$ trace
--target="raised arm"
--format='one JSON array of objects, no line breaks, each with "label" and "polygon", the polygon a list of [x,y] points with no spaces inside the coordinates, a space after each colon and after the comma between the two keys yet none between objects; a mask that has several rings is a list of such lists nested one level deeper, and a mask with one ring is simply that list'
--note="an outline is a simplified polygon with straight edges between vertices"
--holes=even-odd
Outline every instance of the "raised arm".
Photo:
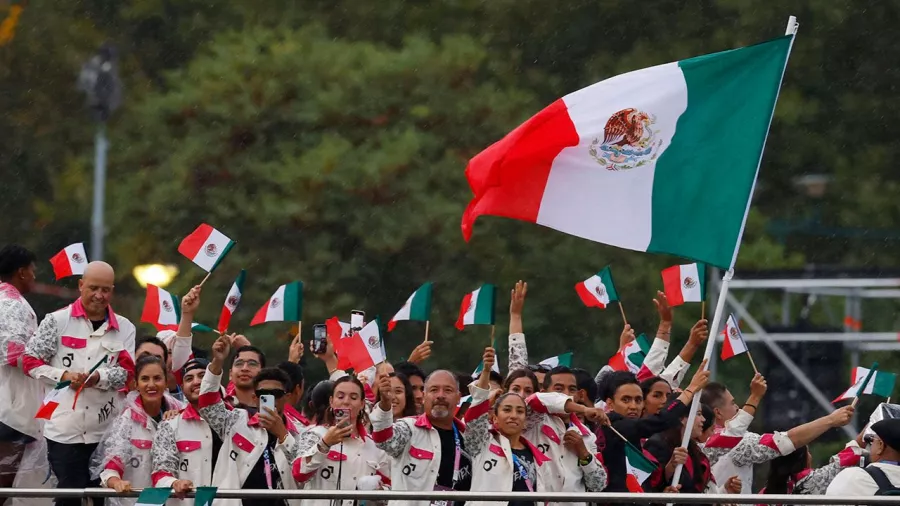
[{"label": "raised arm", "polygon": [[[654,303],[657,309],[660,320],[655,338],[645,359],[639,376],[645,376],[649,377],[661,374],[665,367],[665,363],[668,353],[672,325],[673,315],[672,309],[669,305],[666,295],[662,292],[658,291]],[[646,372],[642,371],[646,368]]]},{"label": "raised arm", "polygon": [[199,307],[202,287],[198,285],[190,290],[182,299],[181,304],[182,317],[177,330],[172,348],[172,370],[179,373],[181,369],[193,356],[192,347],[192,325],[194,321],[194,316]]},{"label": "raised arm", "polygon": [[666,368],[660,375],[663,379],[667,381],[673,389],[678,388],[685,374],[690,367],[690,363],[696,353],[704,344],[709,335],[707,322],[705,319],[701,319],[692,327],[688,341],[684,346],[681,351]]},{"label": "raised arm", "polygon": [[509,361],[508,372],[510,373],[515,370],[527,368],[528,362],[528,354],[526,345],[522,318],[525,299],[527,295],[527,283],[520,280],[516,284],[514,288],[511,292],[509,338]]},{"label": "raised arm", "polygon": [[385,375],[379,379],[379,403],[375,405],[370,414],[373,431],[372,437],[377,446],[393,458],[398,458],[409,449],[412,436],[412,430],[403,420],[393,423],[393,415],[391,407],[393,395],[389,377]]},{"label": "raised arm", "polygon": [[201,383],[201,389],[198,403],[200,415],[206,420],[212,430],[216,432],[220,438],[225,439],[230,431],[246,411],[238,409],[228,410],[221,396],[221,377],[223,373],[223,364],[230,351],[230,340],[228,336],[222,334],[212,346],[212,359]]},{"label": "raised arm", "polygon": [[479,377],[472,390],[472,403],[465,415],[466,429],[462,434],[466,450],[473,458],[488,448],[490,440],[490,419],[489,415],[491,407],[489,400],[490,394],[490,372],[496,359],[494,349],[488,346],[483,353],[483,368]]}]

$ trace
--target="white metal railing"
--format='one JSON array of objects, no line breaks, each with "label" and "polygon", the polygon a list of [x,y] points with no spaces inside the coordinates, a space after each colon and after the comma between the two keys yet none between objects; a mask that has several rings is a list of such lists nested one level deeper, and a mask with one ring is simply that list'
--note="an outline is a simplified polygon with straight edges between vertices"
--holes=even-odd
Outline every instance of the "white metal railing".
[{"label": "white metal railing", "polygon": [[[488,501],[505,503],[511,501],[550,502],[635,503],[642,504],[656,503],[733,504],[798,504],[838,505],[847,504],[874,505],[897,505],[900,501],[897,497],[884,496],[880,497],[789,495],[672,494],[594,493],[502,492],[412,491],[274,490],[217,490],[217,499],[321,499],[344,500],[403,500]],[[9,497],[28,498],[53,498],[82,499],[90,497],[104,498],[121,496],[138,497],[140,490],[121,495],[110,489],[42,489],[0,488],[0,499]]]}]

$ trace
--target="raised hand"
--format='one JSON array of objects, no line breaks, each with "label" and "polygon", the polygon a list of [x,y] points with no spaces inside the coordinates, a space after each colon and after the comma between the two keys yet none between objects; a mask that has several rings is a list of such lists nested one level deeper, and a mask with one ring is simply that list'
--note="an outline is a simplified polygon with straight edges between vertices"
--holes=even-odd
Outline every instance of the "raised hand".
[{"label": "raised hand", "polygon": [[664,292],[660,291],[657,291],[657,296],[654,300],[660,319],[659,321],[671,324],[673,317],[673,312],[671,307]]},{"label": "raised hand", "polygon": [[430,358],[432,353],[431,348],[434,341],[424,341],[416,346],[408,358],[408,362],[419,364]]},{"label": "raised hand", "polygon": [[389,376],[385,375],[378,379],[379,403],[379,407],[384,411],[390,411],[392,407],[393,391],[391,384],[391,380]]},{"label": "raised hand", "polygon": [[230,334],[230,345],[232,349],[236,349],[245,346],[251,345],[249,339],[245,336],[241,334]]},{"label": "raised hand", "polygon": [[322,438],[322,442],[329,447],[339,443],[350,436],[352,432],[352,426],[348,423],[341,423],[341,424],[330,427]]},{"label": "raised hand", "polygon": [[767,383],[765,377],[758,373],[756,373],[751,381],[750,386],[751,397],[755,398],[760,399],[766,394],[767,390]]},{"label": "raised hand", "polygon": [[838,427],[842,427],[850,423],[851,420],[855,411],[855,406],[849,405],[837,409],[828,416],[830,426],[834,428]]},{"label": "raised hand", "polygon": [[619,345],[619,349],[621,349],[625,346],[631,342],[635,340],[635,332],[631,326],[631,325],[626,323],[620,336]]},{"label": "raised hand", "polygon": [[200,303],[200,294],[203,288],[199,285],[196,285],[183,297],[181,303],[182,315],[192,315],[196,313]]},{"label": "raised hand", "polygon": [[690,333],[689,340],[692,344],[696,345],[698,348],[708,339],[709,335],[708,323],[706,319],[701,319],[696,322],[692,328]]},{"label": "raised hand", "polygon": [[303,356],[305,348],[302,342],[300,333],[298,333],[292,341],[289,348],[289,361],[296,364],[300,362]]},{"label": "raised hand", "polygon": [[220,372],[231,350],[231,344],[232,336],[223,334],[213,343],[212,350],[212,358],[211,365],[216,365]]},{"label": "raised hand", "polygon": [[706,387],[710,380],[710,372],[706,367],[708,360],[704,359],[697,371],[694,375],[688,388],[691,392],[692,395]]},{"label": "raised hand", "polygon": [[527,283],[519,279],[511,293],[510,314],[520,316],[522,315],[526,296],[527,296]]},{"label": "raised hand", "polygon": [[483,368],[479,377],[477,386],[482,389],[486,390],[490,388],[490,373],[495,362],[495,350],[491,347],[486,347],[483,356]]}]

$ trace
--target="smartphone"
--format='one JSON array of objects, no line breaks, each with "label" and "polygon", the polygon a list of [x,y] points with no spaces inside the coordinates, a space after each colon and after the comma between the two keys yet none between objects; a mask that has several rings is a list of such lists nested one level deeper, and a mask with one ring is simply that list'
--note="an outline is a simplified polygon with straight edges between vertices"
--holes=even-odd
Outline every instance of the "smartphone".
[{"label": "smartphone", "polygon": [[319,355],[325,353],[327,349],[327,329],[325,324],[317,324],[313,326],[314,336],[313,340],[310,341],[310,352],[316,355]]},{"label": "smartphone", "polygon": [[261,395],[259,398],[259,406],[261,412],[266,412],[264,408],[268,408],[274,411],[276,410],[275,405],[275,401],[274,396],[270,395]]},{"label": "smartphone", "polygon": [[351,334],[360,330],[365,326],[365,312],[360,310],[352,310],[351,313],[350,328],[351,326]]},{"label": "smartphone", "polygon": [[336,426],[344,426],[349,424],[349,419],[350,413],[348,409],[335,408],[333,411]]}]

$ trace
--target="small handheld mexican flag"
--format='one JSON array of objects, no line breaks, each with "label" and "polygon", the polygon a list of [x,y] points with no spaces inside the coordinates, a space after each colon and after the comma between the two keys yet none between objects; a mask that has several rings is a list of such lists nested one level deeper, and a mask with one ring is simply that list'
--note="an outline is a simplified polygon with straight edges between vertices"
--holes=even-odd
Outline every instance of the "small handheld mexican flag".
[{"label": "small handheld mexican flag", "polygon": [[46,394],[39,409],[33,418],[50,420],[53,413],[59,405],[59,401],[58,398],[64,389],[68,388],[72,381],[63,381],[65,382],[60,382],[51,390]]},{"label": "small handheld mexican flag", "polygon": [[165,504],[171,494],[172,490],[171,488],[144,488],[136,501],[135,506],[161,506]]},{"label": "small handheld mexican flag", "polygon": [[725,329],[723,330],[724,336],[724,341],[721,353],[722,360],[726,360],[733,357],[744,353],[748,351],[746,344],[743,339],[742,333],[735,317],[732,313],[727,319]]},{"label": "small handheld mexican flag", "polygon": [[891,373],[883,372],[877,370],[877,363],[875,363],[872,368],[857,367],[853,369],[851,376],[852,387],[831,402],[835,403],[843,400],[856,398],[864,394],[876,395],[887,398],[892,397],[892,392],[896,384],[896,375]]},{"label": "small handheld mexican flag", "polygon": [[219,333],[224,333],[227,329],[233,314],[235,312],[241,301],[246,272],[242,269],[229,291],[226,297],[218,325],[218,329]]},{"label": "small handheld mexican flag", "polygon": [[627,471],[626,482],[626,486],[629,492],[637,493],[643,492],[642,484],[653,472],[657,466],[643,455],[642,451],[626,440],[625,450]]},{"label": "small handheld mexican flag", "polygon": [[234,241],[210,225],[203,223],[180,243],[178,251],[204,270],[211,273],[219,264],[234,245]]},{"label": "small handheld mexican flag", "polygon": [[384,362],[386,353],[380,333],[379,320],[376,318],[368,323],[363,328],[348,338],[341,340],[341,351],[350,363],[353,370],[359,372]]},{"label": "small handheld mexican flag", "polygon": [[387,327],[388,332],[393,331],[398,321],[419,321],[428,322],[430,319],[432,296],[432,282],[427,282],[420,287],[409,297],[404,305],[392,319],[388,322]]},{"label": "small handheld mexican flag", "polygon": [[541,365],[545,365],[551,368],[559,366],[571,367],[572,363],[573,354],[572,352],[569,352],[553,357],[548,358],[538,363]]},{"label": "small handheld mexican flag", "polygon": [[211,333],[215,331],[210,327],[201,323],[193,322],[191,325],[192,332]]},{"label": "small handheld mexican flag", "polygon": [[148,284],[145,301],[141,317],[141,321],[154,325],[158,331],[165,330],[177,330],[181,315],[180,310],[181,310],[178,298],[165,290],[154,285]]},{"label": "small handheld mexican flag", "polygon": [[338,358],[337,368],[341,370],[351,369],[352,365],[343,349],[343,343],[345,339],[349,338],[350,327],[349,323],[339,321],[338,317],[333,317],[325,322],[327,335],[327,339],[331,342],[333,348]]},{"label": "small handheld mexican flag", "polygon": [[50,259],[50,262],[57,280],[70,276],[83,274],[88,262],[83,243],[75,243],[66,247]]},{"label": "small handheld mexican flag", "polygon": [[645,358],[651,347],[651,343],[645,334],[641,334],[634,340],[628,343],[624,346],[609,360],[608,365],[613,369],[617,371],[628,371],[637,374],[641,369]]},{"label": "small handheld mexican flag", "polygon": [[301,321],[303,297],[303,284],[300,280],[283,285],[281,285],[270,298],[258,311],[251,322],[251,326],[259,325],[266,322],[279,321]]},{"label": "small handheld mexican flag", "polygon": [[[479,377],[484,368],[483,360],[482,360],[471,375],[472,378],[475,379]],[[498,361],[495,360],[494,364],[492,366],[491,370],[499,374],[500,372]]]},{"label": "small handheld mexican flag", "polygon": [[677,265],[664,269],[661,274],[664,286],[664,292],[670,306],[679,306],[687,302],[704,302],[706,294],[705,265],[701,263],[694,263],[685,265]]},{"label": "small handheld mexican flag", "polygon": [[588,307],[606,308],[611,302],[620,301],[614,285],[610,266],[606,266],[603,270],[586,280],[575,285],[575,289],[584,304]]},{"label": "small handheld mexican flag", "polygon": [[455,326],[459,330],[463,330],[465,326],[482,324],[485,325],[494,325],[495,321],[495,313],[496,287],[491,284],[484,284],[479,288],[467,295],[463,298],[458,319]]}]

